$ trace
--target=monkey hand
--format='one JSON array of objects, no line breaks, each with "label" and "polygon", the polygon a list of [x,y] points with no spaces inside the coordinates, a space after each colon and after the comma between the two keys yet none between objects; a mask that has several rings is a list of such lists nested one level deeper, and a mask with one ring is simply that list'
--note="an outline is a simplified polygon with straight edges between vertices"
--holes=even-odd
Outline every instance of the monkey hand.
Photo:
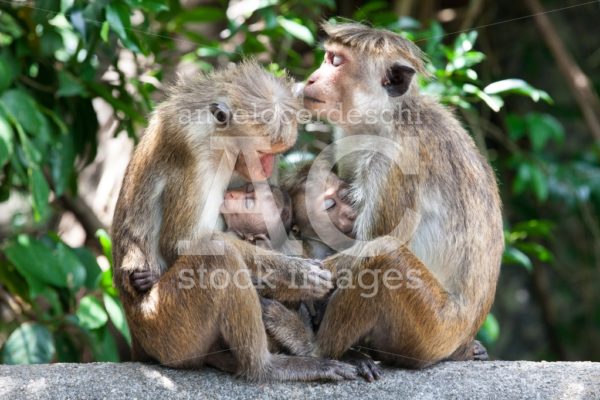
[{"label": "monkey hand", "polygon": [[303,293],[302,300],[319,299],[324,297],[332,291],[334,287],[333,282],[333,277],[330,271],[324,269],[321,261],[314,259],[307,259],[291,257],[299,262],[295,267],[297,269],[292,269],[291,290],[296,288]]},{"label": "monkey hand", "polygon": [[151,289],[153,285],[157,283],[160,278],[159,274],[153,271],[149,270],[135,270],[130,275],[130,283],[136,292],[140,293],[144,293]]},{"label": "monkey hand", "polygon": [[328,271],[322,268],[322,263],[318,260],[306,259],[298,257],[280,256],[269,260],[275,264],[265,270],[259,275],[253,276],[253,281],[257,289],[261,295],[281,301],[298,301],[316,299],[324,297],[333,289],[332,274]]}]

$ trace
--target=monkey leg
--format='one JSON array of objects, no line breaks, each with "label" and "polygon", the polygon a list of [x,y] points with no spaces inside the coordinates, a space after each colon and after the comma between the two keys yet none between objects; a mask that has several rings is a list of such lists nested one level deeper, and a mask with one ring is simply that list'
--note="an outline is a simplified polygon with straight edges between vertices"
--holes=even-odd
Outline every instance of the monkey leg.
[{"label": "monkey leg", "polygon": [[[222,256],[189,256],[179,258],[144,297],[133,307],[129,304],[126,310],[130,320],[133,333],[146,353],[163,364],[178,368],[197,368],[207,364],[226,370],[236,369],[237,374],[251,380],[267,381],[272,380],[331,380],[352,379],[356,376],[354,367],[338,361],[270,354],[267,347],[267,338],[262,319],[259,299],[243,261],[235,249],[231,248]],[[197,272],[199,268],[208,273],[201,277]]]},{"label": "monkey leg", "polygon": [[270,337],[278,346],[283,348],[293,355],[304,356],[311,356],[314,350],[314,334],[311,327],[306,325],[301,318],[300,314],[289,309],[277,301],[261,297],[262,315],[265,328]]},{"label": "monkey leg", "polygon": [[[331,298],[317,336],[317,354],[324,357],[339,358],[352,346],[358,344],[384,363],[416,368],[425,367],[448,357],[462,344],[473,338],[473,322],[463,314],[460,304],[447,292],[422,262],[406,247],[398,244],[397,240],[391,237],[381,237],[366,244],[364,250],[376,255],[356,259],[351,267],[345,269],[352,272],[349,279],[343,280],[343,266],[326,266],[330,269],[338,270],[338,287]],[[378,254],[372,250],[381,250]]]}]

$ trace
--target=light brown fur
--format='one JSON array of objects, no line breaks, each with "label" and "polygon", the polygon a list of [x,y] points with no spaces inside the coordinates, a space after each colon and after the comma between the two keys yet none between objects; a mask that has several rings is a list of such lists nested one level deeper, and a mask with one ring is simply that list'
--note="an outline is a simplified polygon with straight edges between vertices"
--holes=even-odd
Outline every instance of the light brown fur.
[{"label": "light brown fur", "polygon": [[[179,83],[171,90],[169,98],[157,108],[144,135],[134,153],[123,182],[113,222],[113,253],[115,265],[114,281],[119,290],[133,338],[134,359],[143,360],[153,359],[170,366],[181,368],[196,368],[208,364],[253,380],[309,380],[354,378],[355,372],[351,366],[339,362],[307,357],[293,357],[269,353],[258,294],[253,284],[268,272],[274,289],[265,288],[261,293],[283,301],[295,301],[322,297],[331,287],[330,277],[315,263],[261,249],[222,233],[222,224],[218,223],[218,210],[231,177],[232,167],[242,177],[254,179],[265,174],[265,170],[237,153],[242,145],[234,137],[265,138],[267,143],[256,149],[268,156],[288,149],[296,139],[296,126],[293,119],[283,120],[282,115],[297,109],[288,82],[268,74],[255,63],[247,62],[215,73]],[[241,123],[233,119],[223,127],[218,126],[221,115],[215,101],[231,110],[249,117],[264,110],[276,110],[275,117],[267,121],[247,120]],[[147,293],[138,293],[131,285],[131,274],[148,270],[161,277]],[[221,274],[214,280],[198,281],[197,270],[217,271],[237,277],[237,284],[221,285],[226,275]],[[228,137],[225,148],[214,148],[211,138]],[[229,167],[219,172],[218,166],[223,158]],[[192,241],[196,247],[185,255],[190,248],[184,241]],[[198,118],[197,110],[212,112]],[[292,283],[305,285],[290,288]]]},{"label": "light brown fur", "polygon": [[[355,282],[360,271],[368,269],[379,274],[370,283],[379,283],[379,289],[374,297],[362,297],[366,290],[359,288],[340,288],[333,293],[317,337],[317,354],[340,359],[352,345],[361,345],[375,357],[387,363],[411,367],[424,367],[453,356],[468,358],[473,339],[491,307],[494,297],[504,243],[500,200],[493,172],[457,119],[435,100],[419,93],[410,71],[423,72],[424,68],[415,45],[395,34],[357,24],[323,25],[329,37],[325,44],[326,61],[308,80],[304,90],[305,106],[316,114],[335,109],[341,117],[347,117],[350,109],[358,110],[361,115],[359,123],[337,122],[344,138],[360,135],[386,138],[403,145],[411,138],[417,147],[402,146],[396,161],[417,163],[417,173],[407,173],[384,157],[369,151],[359,151],[338,161],[338,175],[351,184],[351,193],[358,216],[355,223],[356,238],[365,241],[351,249],[358,257],[340,253],[325,260],[325,265],[339,276],[350,271]],[[391,290],[382,283],[382,275],[389,270],[402,274],[404,286]],[[393,122],[365,122],[368,109],[390,112],[394,117]],[[406,75],[392,75],[392,66]]]}]

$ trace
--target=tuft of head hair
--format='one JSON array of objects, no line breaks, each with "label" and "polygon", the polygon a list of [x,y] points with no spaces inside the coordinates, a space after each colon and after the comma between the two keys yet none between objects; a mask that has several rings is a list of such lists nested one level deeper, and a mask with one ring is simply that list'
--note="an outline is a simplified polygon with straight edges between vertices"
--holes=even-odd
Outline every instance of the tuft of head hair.
[{"label": "tuft of head hair", "polygon": [[335,23],[323,22],[321,25],[328,37],[326,43],[334,43],[346,46],[356,50],[360,53],[377,58],[382,57],[388,58],[401,57],[408,61],[417,71],[423,75],[428,75],[424,62],[426,58],[424,54],[414,43],[398,34],[388,30],[375,28],[356,22]]},{"label": "tuft of head hair", "polygon": [[180,76],[176,85],[169,90],[171,101],[168,105],[174,109],[190,108],[195,109],[207,108],[211,102],[225,101],[235,116],[235,122],[240,121],[239,126],[260,126],[264,136],[269,137],[273,143],[285,143],[291,146],[295,142],[297,113],[301,106],[299,99],[295,97],[292,92],[293,81],[287,76],[277,77],[267,71],[254,59],[248,59],[236,64],[231,64],[227,67],[191,77]]},{"label": "tuft of head hair", "polygon": [[[297,129],[295,124],[297,113],[301,106],[299,100],[293,95],[292,90],[293,83],[287,75],[283,77],[277,77],[267,71],[254,60],[246,60],[234,67],[231,82],[234,89],[229,92],[232,109],[251,110],[250,123],[254,122],[263,125],[266,130],[266,134],[276,141],[289,141],[292,136],[288,131]],[[297,137],[294,133],[291,146]]]}]

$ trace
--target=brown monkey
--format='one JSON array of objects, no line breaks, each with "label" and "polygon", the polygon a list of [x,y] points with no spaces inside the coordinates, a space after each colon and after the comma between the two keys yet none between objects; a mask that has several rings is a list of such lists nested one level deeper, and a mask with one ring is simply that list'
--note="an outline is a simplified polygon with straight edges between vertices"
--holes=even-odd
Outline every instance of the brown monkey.
[{"label": "brown monkey", "polygon": [[[115,265],[115,283],[119,290],[133,338],[134,360],[153,359],[173,367],[196,368],[206,364],[255,380],[309,380],[354,378],[356,369],[346,364],[323,359],[272,354],[268,351],[258,294],[252,282],[266,279],[265,272],[271,285],[262,291],[279,300],[297,301],[322,297],[331,289],[331,277],[313,261],[292,257],[262,249],[222,233],[222,223],[218,222],[219,209],[233,170],[247,180],[264,181],[272,174],[275,154],[290,148],[296,137],[296,124],[292,115],[297,108],[288,83],[269,74],[253,62],[248,62],[193,80],[179,82],[153,115],[147,131],[136,148],[124,179],[113,222],[113,253]],[[146,293],[141,294],[132,287],[130,278],[133,271],[150,270],[160,275],[159,281]],[[196,277],[200,272],[209,274],[211,279]]]},{"label": "brown monkey", "polygon": [[[479,351],[474,338],[493,302],[504,245],[501,206],[494,174],[468,134],[453,115],[435,100],[419,93],[414,80],[415,73],[427,74],[420,51],[413,43],[390,31],[374,29],[357,23],[326,24],[322,26],[328,36],[324,62],[308,79],[303,90],[305,107],[316,117],[325,118],[340,128],[342,141],[334,147],[339,177],[350,183],[350,197],[358,214],[354,224],[355,237],[361,241],[346,252],[337,254],[324,261],[325,266],[338,275],[349,274],[352,285],[337,288],[332,295],[317,336],[317,355],[340,359],[352,345],[361,345],[378,359],[390,364],[419,368],[447,359],[473,359]],[[383,140],[396,145],[394,159],[380,155],[382,148],[361,146],[361,141],[376,145]],[[367,297],[358,276],[363,272],[369,272],[368,283],[379,288],[374,296]],[[404,279],[402,286],[393,288],[383,280],[387,273]],[[403,167],[407,161],[412,164],[412,169]],[[359,146],[362,151],[350,152]]]}]

